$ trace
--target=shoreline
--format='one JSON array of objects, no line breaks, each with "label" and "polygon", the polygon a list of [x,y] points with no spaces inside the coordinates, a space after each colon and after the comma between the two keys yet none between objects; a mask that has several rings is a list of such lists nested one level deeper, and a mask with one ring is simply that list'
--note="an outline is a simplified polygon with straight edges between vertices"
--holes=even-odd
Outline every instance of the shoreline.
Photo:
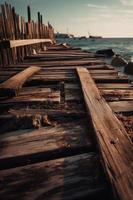
[{"label": "shoreline", "polygon": [[[73,47],[77,47],[81,48],[84,52],[84,50],[88,52],[90,51],[94,53],[98,50],[103,49],[104,49],[105,46],[105,50],[106,49],[110,48],[113,49],[116,54],[120,54],[122,57],[123,58],[128,62],[132,60],[133,52],[127,50],[122,52],[119,49],[119,43],[117,48],[114,48],[109,44],[106,46],[103,45],[103,48],[102,46],[103,40],[101,39],[95,39],[97,40],[93,42],[90,38],[86,39],[91,42],[87,44],[86,45],[86,40],[79,40],[77,39],[75,40],[71,38],[67,39],[57,39],[57,42],[65,42],[69,44],[75,46]],[[118,71],[124,75],[127,75],[132,82],[133,80],[133,76],[132,74],[128,74],[124,72],[124,67],[116,67],[114,66],[116,70],[120,70]],[[107,58],[106,60],[108,64],[111,64],[111,58],[109,59]],[[133,38],[115,38],[116,40],[119,39],[133,39]],[[109,40],[115,39],[113,38],[102,38],[106,40],[110,39]],[[100,42],[100,46],[99,44]]]}]

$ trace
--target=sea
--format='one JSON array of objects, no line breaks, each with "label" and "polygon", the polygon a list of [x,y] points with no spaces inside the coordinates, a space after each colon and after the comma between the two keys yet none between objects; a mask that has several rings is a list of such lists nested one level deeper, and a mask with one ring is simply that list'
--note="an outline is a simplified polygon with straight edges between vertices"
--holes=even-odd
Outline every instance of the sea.
[{"label": "sea", "polygon": [[[67,43],[73,46],[73,47],[77,47],[87,51],[95,52],[98,50],[111,48],[115,53],[120,55],[126,60],[129,62],[129,61],[133,61],[133,38],[111,38],[93,39],[89,38],[85,39],[74,38],[60,38],[62,39],[57,39],[57,42],[62,43]],[[124,74],[124,68],[122,67],[117,68],[117,69],[120,73]],[[133,76],[132,75],[128,75],[129,79],[133,80]],[[106,61],[109,63],[112,61],[110,59]]]}]

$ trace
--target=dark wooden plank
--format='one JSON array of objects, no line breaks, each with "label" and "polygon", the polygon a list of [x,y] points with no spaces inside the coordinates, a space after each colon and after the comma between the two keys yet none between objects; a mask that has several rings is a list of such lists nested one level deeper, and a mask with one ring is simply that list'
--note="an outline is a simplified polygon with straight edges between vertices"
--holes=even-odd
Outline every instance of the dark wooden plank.
[{"label": "dark wooden plank", "polygon": [[[55,66],[57,67],[53,66],[46,66],[43,64],[41,64],[42,70],[44,69],[49,70],[71,70],[76,69],[77,66],[73,66],[75,65],[71,66],[66,65],[64,66]],[[96,64],[94,65],[89,65],[83,66],[86,68],[90,70],[104,70],[104,69],[108,70],[112,70],[114,68],[112,67],[111,67],[105,64]],[[14,69],[12,70],[18,70],[16,71],[21,70],[22,70],[28,67],[29,67],[29,62],[28,64],[22,63],[20,65],[20,63],[16,65],[10,65],[10,67],[8,67],[7,65],[6,70],[10,70]],[[37,66],[33,63],[35,62],[32,62],[33,67],[34,65]],[[83,67],[82,65],[78,67]],[[2,70],[4,70],[3,68]]]},{"label": "dark wooden plank", "polygon": [[0,160],[1,164],[0,168],[3,169],[1,168],[11,167],[17,165],[22,165],[28,162],[32,162],[36,159],[37,163],[40,160],[45,160],[52,159],[56,157],[65,156],[65,154],[70,153],[76,152],[76,154],[80,152],[82,152],[94,149],[89,138],[89,134],[87,138],[86,136],[90,133],[88,129],[87,131],[87,127],[84,122],[78,121],[76,122],[78,123],[73,122],[65,123],[58,124],[40,128],[41,129],[34,129],[20,130],[12,132],[7,133],[0,136]]},{"label": "dark wooden plank", "polygon": [[39,67],[34,67],[32,66],[19,73],[15,75],[6,81],[1,84],[0,85],[0,96],[14,96],[14,95],[16,96],[23,85],[27,80],[30,77],[34,74],[38,72],[41,68]]},{"label": "dark wooden plank", "polygon": [[[78,65],[76,66],[83,65],[94,65],[98,64],[103,65],[105,64],[105,62],[97,59],[98,60],[92,60],[94,59],[90,60],[88,59],[84,60],[78,59],[80,60],[76,59],[78,60],[66,61],[48,61],[50,62],[46,61],[48,62],[44,61],[34,62],[34,64],[35,65],[40,66],[44,65],[45,67],[49,67],[47,66],[51,67],[66,66],[71,66]],[[25,60],[24,64],[31,65],[31,63],[33,63],[33,62],[27,62]]]},{"label": "dark wooden plank", "polygon": [[132,166],[133,160],[133,150],[132,145],[123,126],[113,113],[109,106],[106,102],[101,96],[97,88],[88,71],[84,69],[77,68],[77,70],[80,80],[88,113],[88,114],[92,119],[92,123],[94,127],[95,133],[99,146],[99,150],[102,156],[103,161],[105,169],[110,181],[116,192],[120,200],[131,200],[133,196],[133,182],[132,184],[133,174]]},{"label": "dark wooden plank", "polygon": [[11,97],[13,98],[3,100],[3,98],[0,102],[0,105],[4,106],[4,105],[25,103],[40,103],[49,102],[49,103],[51,102],[56,103],[60,103],[60,91],[57,91],[47,92],[42,89],[42,93],[41,91],[40,93],[38,89],[36,92],[32,91],[30,92],[26,91],[21,93],[20,91],[20,95],[16,97]]},{"label": "dark wooden plank", "polygon": [[[40,82],[40,83],[51,81],[51,82],[56,81],[70,81],[68,82],[73,81],[77,81],[78,79],[77,75],[75,74],[64,74],[60,75],[59,73],[59,75],[55,73],[55,75],[51,74],[52,75],[45,75],[47,74],[41,75],[35,75],[31,77],[28,81],[29,82]],[[97,82],[95,83],[125,83],[129,82],[128,78],[126,77],[119,77],[116,75],[108,75],[110,76],[102,75],[103,74],[95,75],[96,74],[92,75],[93,79]]]},{"label": "dark wooden plank", "polygon": [[105,200],[107,199],[111,199],[110,193],[106,185],[106,182],[101,172],[101,168],[99,164],[99,159],[97,155],[93,153],[83,154],[66,158],[62,158],[50,161],[34,164],[8,170],[4,170],[0,171],[0,177],[1,175],[0,184],[0,192],[1,200],[8,200],[21,199],[30,200],[28,199],[37,200],[41,199],[49,200],[56,199],[60,200],[89,199],[96,200],[101,199]]},{"label": "dark wooden plank", "polygon": [[[54,75],[52,76],[57,75],[64,75],[71,76],[75,74],[76,72],[75,70],[71,71],[73,70],[62,71],[64,70],[57,70],[59,71],[52,69],[54,70],[47,69],[43,69],[45,70],[40,70],[42,71],[38,72],[38,75],[42,75],[47,76]],[[91,76],[101,76],[99,75],[104,76],[111,76],[109,75],[114,76],[118,76],[118,75],[117,71],[113,70],[88,70],[91,72],[89,73],[93,75]]]},{"label": "dark wooden plank", "polygon": [[48,109],[40,109],[20,108],[18,109],[11,109],[6,113],[0,115],[0,128],[1,126],[0,133],[6,133],[6,132],[20,129],[39,128],[43,126],[52,126],[60,122],[68,122],[75,121],[79,119],[82,119],[86,117],[86,113],[82,110],[78,109],[79,110],[71,109],[72,110],[66,109],[60,109],[56,110]]},{"label": "dark wooden plank", "polygon": [[108,77],[106,76],[94,76],[96,77],[92,77],[95,79],[96,83],[129,83],[130,82],[128,78],[129,77],[123,76],[111,76],[113,77],[109,76]]}]

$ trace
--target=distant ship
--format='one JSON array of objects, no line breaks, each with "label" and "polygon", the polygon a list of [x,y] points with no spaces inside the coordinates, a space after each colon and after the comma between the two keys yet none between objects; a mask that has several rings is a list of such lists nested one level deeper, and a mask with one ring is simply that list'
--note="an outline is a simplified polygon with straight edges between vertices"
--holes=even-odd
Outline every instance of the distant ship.
[{"label": "distant ship", "polygon": [[100,36],[94,36],[90,35],[89,38],[94,39],[102,39],[104,37]]},{"label": "distant ship", "polygon": [[84,39],[86,40],[88,38],[86,36],[82,36],[78,38],[81,40]]},{"label": "distant ship", "polygon": [[74,38],[74,35],[65,33],[61,33],[57,32],[55,35],[55,39],[56,37],[57,39],[60,38],[64,39],[69,38]]},{"label": "distant ship", "polygon": [[97,36],[91,35],[89,31],[88,32],[88,36],[89,38],[94,40],[97,39],[102,39],[104,37],[100,36]]}]

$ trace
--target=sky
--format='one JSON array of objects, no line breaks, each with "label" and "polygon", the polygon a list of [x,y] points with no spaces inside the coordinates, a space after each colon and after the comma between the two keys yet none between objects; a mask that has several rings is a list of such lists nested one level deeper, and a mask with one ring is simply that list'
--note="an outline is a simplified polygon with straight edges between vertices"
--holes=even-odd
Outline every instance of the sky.
[{"label": "sky", "polygon": [[[11,3],[16,9],[16,11],[27,19],[27,5],[31,6],[32,19],[37,20],[37,12],[40,11],[43,15],[43,19],[46,24],[48,20],[52,24],[56,31],[64,33],[68,33],[73,34],[76,36],[91,35],[99,35],[105,37],[133,37],[133,0],[8,0],[5,2]],[[4,2],[4,0],[0,0],[0,4]]]}]

